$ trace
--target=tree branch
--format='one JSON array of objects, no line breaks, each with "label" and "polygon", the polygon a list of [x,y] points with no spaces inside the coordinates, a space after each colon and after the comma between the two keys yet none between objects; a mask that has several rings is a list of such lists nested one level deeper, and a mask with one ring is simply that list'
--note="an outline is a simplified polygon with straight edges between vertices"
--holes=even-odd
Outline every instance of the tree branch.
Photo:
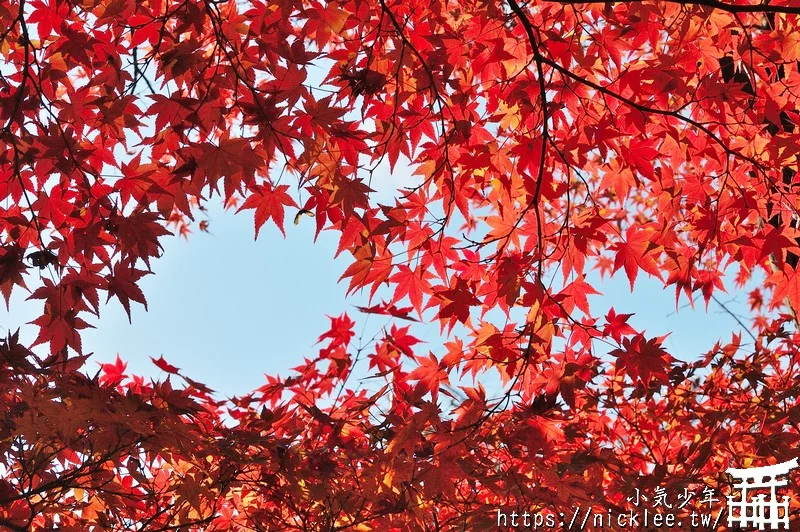
[{"label": "tree branch", "polygon": [[[751,13],[800,14],[800,6],[791,6],[760,4],[758,5],[735,5],[715,0],[684,1],[678,0],[667,0],[668,3],[690,6],[701,6],[719,10],[734,14]],[[622,0],[598,1],[561,0],[550,0],[554,4],[575,5],[606,4],[630,4],[641,3]]]}]

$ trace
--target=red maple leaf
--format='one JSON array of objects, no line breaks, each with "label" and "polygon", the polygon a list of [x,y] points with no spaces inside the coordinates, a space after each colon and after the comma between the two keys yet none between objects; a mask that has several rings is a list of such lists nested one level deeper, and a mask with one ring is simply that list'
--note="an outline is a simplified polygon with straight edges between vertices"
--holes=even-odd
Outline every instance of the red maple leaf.
[{"label": "red maple leaf", "polygon": [[422,390],[431,393],[433,403],[437,402],[440,384],[449,382],[448,373],[445,367],[443,367],[433,353],[429,353],[428,357],[416,357],[420,365],[408,374],[407,380],[412,381],[417,381]]},{"label": "red maple leaf", "polygon": [[[438,315],[440,320],[449,322],[449,327],[452,328],[456,321],[464,323],[469,319],[471,307],[479,305],[480,303],[467,281],[461,278],[456,278],[453,280],[454,286],[451,288],[439,287],[436,292],[436,303],[441,306]],[[433,303],[434,299],[430,301]]]},{"label": "red maple leaf", "polygon": [[785,262],[782,270],[777,271],[770,276],[766,282],[775,287],[770,308],[774,309],[780,307],[786,300],[796,314],[800,314],[800,273]]},{"label": "red maple leaf", "polygon": [[6,302],[8,309],[11,294],[14,286],[19,286],[27,290],[22,274],[27,270],[27,266],[23,263],[25,252],[19,245],[11,244],[13,245],[0,246],[0,290]]},{"label": "red maple leaf", "polygon": [[117,354],[114,363],[101,363],[100,365],[102,374],[99,379],[100,384],[103,386],[114,386],[118,384],[127,376],[125,372],[127,364],[120,359],[119,354]]},{"label": "red maple leaf", "polygon": [[662,280],[662,275],[652,253],[658,247],[652,240],[653,232],[632,225],[627,231],[625,241],[615,244],[612,248],[616,253],[614,265],[614,272],[623,267],[629,280],[632,291],[639,269],[640,269]]},{"label": "red maple leaf", "polygon": [[125,310],[130,323],[131,319],[130,300],[141,303],[147,311],[147,302],[141,288],[136,284],[142,277],[151,273],[147,271],[137,269],[127,262],[120,262],[115,265],[113,273],[106,276],[108,293],[107,302],[113,296],[117,297]]},{"label": "red maple leaf", "polygon": [[635,382],[639,382],[645,386],[649,385],[651,378],[655,378],[658,382],[664,383],[668,380],[666,371],[673,359],[661,346],[664,337],[658,337],[647,340],[642,334],[638,334],[631,339],[626,338],[622,340],[622,348],[613,350],[610,354],[617,357],[615,367],[617,372],[624,372]]},{"label": "red maple leaf", "polygon": [[255,238],[258,238],[259,231],[266,221],[272,218],[283,235],[285,236],[284,223],[284,209],[286,206],[297,207],[296,203],[286,192],[290,186],[286,185],[281,185],[274,187],[269,183],[253,187],[253,194],[248,197],[237,212],[248,209],[255,209],[254,221],[255,227]]},{"label": "red maple leaf", "polygon": [[417,322],[418,320],[410,316],[410,312],[413,310],[412,307],[398,307],[389,303],[384,301],[379,304],[373,305],[368,307],[358,306],[356,308],[363,313],[388,315],[397,318]]},{"label": "red maple leaf", "polygon": [[636,331],[627,323],[628,319],[634,314],[617,314],[613,306],[609,311],[605,318],[607,322],[602,331],[604,335],[609,335],[618,342],[620,342],[623,336],[636,334]]},{"label": "red maple leaf", "polygon": [[170,364],[161,356],[157,359],[153,357],[150,357],[152,362],[160,369],[168,373],[173,374],[179,374],[179,368]]}]

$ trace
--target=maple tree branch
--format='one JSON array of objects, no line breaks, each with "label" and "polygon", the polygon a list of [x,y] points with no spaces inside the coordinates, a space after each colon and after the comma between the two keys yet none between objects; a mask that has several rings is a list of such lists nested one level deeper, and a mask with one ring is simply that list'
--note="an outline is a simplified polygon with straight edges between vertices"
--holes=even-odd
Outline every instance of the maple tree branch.
[{"label": "maple tree branch", "polygon": [[[614,381],[612,380],[608,394],[611,398],[614,410],[618,416],[636,432],[651,458],[654,465],[661,465],[661,463],[657,458],[654,450],[642,431],[638,423],[633,420],[627,418],[623,413],[616,396],[617,394],[614,388]],[[636,416],[636,411],[634,410],[633,415]]]},{"label": "maple tree branch", "polygon": [[11,521],[5,518],[0,517],[0,525],[4,526],[13,531],[18,532],[28,532],[31,530],[29,526],[18,525]]},{"label": "maple tree branch", "polygon": [[727,306],[714,295],[711,295],[712,300],[716,303],[729,315],[736,321],[754,342],[757,342],[757,339],[753,333],[746,326],[737,315],[730,310]]},{"label": "maple tree branch", "polygon": [[173,501],[166,505],[157,509],[148,519],[142,521],[140,525],[139,532],[144,532],[147,528],[152,523],[160,517],[171,511],[177,503]]},{"label": "maple tree branch", "polygon": [[[134,47],[132,51],[132,63],[134,70],[133,79],[130,86],[130,91],[132,95],[134,93],[139,80],[143,80],[150,91],[150,93],[154,95],[158,93],[146,76],[144,69],[146,69],[152,58],[146,60],[145,63],[144,68],[140,67],[138,60],[138,47]],[[131,29],[131,36],[133,36],[133,29]]]},{"label": "maple tree branch", "polygon": [[[429,66],[420,52],[409,40],[394,14],[384,0],[379,0],[382,11],[389,19],[402,42],[404,47],[408,47],[418,60],[430,83],[430,90],[433,95],[431,110],[437,102],[439,106],[439,120],[442,130],[444,160],[441,167],[446,167],[450,173],[450,197],[444,219],[440,228],[440,244],[443,236],[445,227],[451,216],[454,203],[456,190],[455,181],[455,172],[452,166],[448,148],[450,141],[446,125],[445,108],[454,121],[456,116],[440,93],[436,84],[436,80]],[[428,238],[433,239],[435,235],[432,235]]]},{"label": "maple tree branch", "polygon": [[[30,49],[31,45],[26,23],[24,11],[25,7],[25,0],[19,0],[20,3],[18,12],[14,22],[19,24],[23,50],[22,78],[17,88],[17,94],[8,120],[3,129],[3,134],[10,134],[10,128],[16,119],[25,95],[25,90],[28,82],[31,78],[30,71],[31,64],[30,57]],[[13,28],[12,24],[3,34],[0,42],[4,42]]]},{"label": "maple tree branch", "polygon": [[[16,19],[20,27],[24,58],[22,68],[22,78],[17,88],[17,94],[7,123],[3,128],[1,137],[8,137],[13,149],[14,175],[18,181],[31,215],[40,245],[44,250],[45,246],[42,229],[37,213],[33,209],[31,201],[21,173],[20,152],[17,139],[11,130],[13,123],[17,120],[28,84],[33,82],[30,70],[32,65],[30,58],[32,45],[31,44],[24,13],[25,5],[25,0],[19,0],[20,4]],[[4,42],[13,26],[7,29],[3,34],[0,42]],[[19,127],[22,131],[24,119],[19,121]]]},{"label": "maple tree branch", "polygon": [[[542,183],[543,183],[550,136],[549,129],[549,114],[547,97],[546,93],[547,89],[543,66],[544,58],[540,51],[538,41],[534,34],[534,29],[526,14],[515,0],[508,0],[508,4],[522,25],[529,41],[536,66],[542,111],[542,142],[539,166],[539,175],[535,187],[532,199],[520,215],[507,236],[510,240],[510,234],[518,227],[528,210],[533,208],[536,219],[537,242],[536,246],[540,254],[543,255],[544,246],[542,230],[542,220],[539,203]],[[537,263],[537,270],[538,278],[542,279],[544,256]],[[498,253],[502,252],[501,248]]]},{"label": "maple tree branch", "polygon": [[[31,462],[30,467],[25,465],[24,452],[20,443],[20,461],[23,465],[23,473],[31,479],[31,486],[14,496],[2,499],[2,503],[6,504],[19,500],[28,500],[33,496],[40,495],[44,500],[46,492],[57,489],[61,490],[82,487],[79,480],[96,473],[96,469],[116,454],[123,448],[121,439],[116,446],[93,460],[82,463],[54,480],[40,484],[33,488],[32,483],[33,477],[37,475],[36,470],[41,468],[46,464],[52,461],[57,454],[64,450],[67,446],[53,452],[51,456],[41,457],[41,464]],[[22,478],[17,480],[22,487]]]},{"label": "maple tree branch", "polygon": [[[786,14],[800,14],[800,6],[793,6],[762,4],[758,5],[735,4],[731,4],[715,0],[694,0],[690,1],[674,0],[664,0],[668,3],[689,6],[700,6],[707,7],[727,12],[732,14],[743,13],[763,13]],[[628,0],[591,0],[587,1],[575,0],[548,0],[549,3],[568,5],[616,4],[636,4],[641,2],[632,2]]]},{"label": "maple tree branch", "polygon": [[[255,80],[251,83],[240,69],[247,71],[242,64],[238,51],[225,34],[222,28],[222,17],[216,4],[205,0],[205,10],[210,20],[216,41],[220,47],[236,79],[251,93],[254,103],[263,116],[268,116],[268,112],[264,107],[260,95],[261,91],[255,84]],[[277,136],[280,135],[296,141],[303,141],[298,136],[286,131],[279,131],[268,121],[262,124]],[[198,111],[208,94],[207,90],[204,97],[198,104]],[[290,164],[287,154],[282,152],[288,166]],[[228,46],[236,52],[232,54]],[[235,90],[238,94],[238,84]]]},{"label": "maple tree branch", "polygon": [[653,114],[672,117],[691,125],[708,135],[711,139],[723,149],[726,154],[743,160],[750,163],[756,168],[763,171],[762,166],[754,159],[730,148],[715,134],[705,125],[690,117],[682,115],[677,111],[660,109],[641,104],[630,99],[612,90],[608,87],[604,86],[582,77],[552,60],[548,58],[543,58],[543,62],[564,75],[597,91],[604,95],[614,98],[639,111],[644,114]]}]

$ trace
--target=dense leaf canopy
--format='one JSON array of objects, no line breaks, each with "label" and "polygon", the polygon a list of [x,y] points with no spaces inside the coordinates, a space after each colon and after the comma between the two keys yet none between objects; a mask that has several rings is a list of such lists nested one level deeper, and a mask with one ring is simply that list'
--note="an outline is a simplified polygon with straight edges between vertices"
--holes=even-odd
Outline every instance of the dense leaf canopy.
[{"label": "dense leaf canopy", "polygon": [[[497,525],[497,510],[559,515],[577,507],[626,513],[634,491],[730,490],[725,468],[772,464],[796,457],[800,433],[799,220],[800,10],[793,1],[614,2],[442,0],[8,0],[0,6],[0,291],[11,311],[20,294],[42,302],[31,346],[12,331],[0,345],[0,527],[63,530],[485,530]],[[80,340],[107,300],[117,299],[128,313],[147,299],[138,285],[170,234],[208,228],[202,214],[211,201],[254,216],[256,235],[264,226],[303,223],[338,234],[338,252],[351,259],[341,281],[374,297],[363,311],[386,316],[387,328],[365,351],[352,346],[355,322],[345,314],[333,319],[318,348],[286,378],[273,377],[252,393],[224,402],[162,357],[153,362],[172,377],[159,383],[128,375],[122,360],[89,373]],[[753,316],[739,319],[743,330],[702,353],[669,353],[663,339],[631,326],[626,309],[594,309],[587,296],[603,290],[597,278],[624,274],[632,289],[643,274],[657,279],[681,301],[707,305],[722,291],[747,294]],[[381,165],[413,171],[413,181],[388,205],[371,197]],[[440,324],[444,348],[431,353],[414,336],[414,319]],[[372,385],[360,388],[350,376],[357,357],[368,361]],[[503,391],[487,394],[480,378],[499,373]]]}]

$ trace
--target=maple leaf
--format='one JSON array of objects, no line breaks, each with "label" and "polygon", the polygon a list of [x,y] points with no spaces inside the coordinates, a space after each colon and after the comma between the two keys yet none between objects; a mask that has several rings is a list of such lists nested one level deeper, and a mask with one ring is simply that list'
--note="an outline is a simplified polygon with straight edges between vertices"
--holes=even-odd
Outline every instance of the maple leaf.
[{"label": "maple leaf", "polygon": [[431,392],[432,402],[436,403],[438,398],[439,389],[442,383],[449,383],[447,371],[441,365],[433,353],[429,353],[428,357],[418,357],[417,360],[420,365],[408,374],[407,380],[416,380],[425,392]]},{"label": "maple leaf", "polygon": [[69,278],[65,276],[58,285],[46,278],[44,284],[33,292],[28,299],[41,299],[45,301],[44,312],[30,323],[39,327],[39,332],[33,345],[49,343],[52,356],[59,353],[67,346],[81,354],[81,345],[80,330],[91,327],[88,323],[79,316],[80,311],[87,308],[83,300],[82,291],[78,286],[69,287]]},{"label": "maple leaf", "polygon": [[[456,278],[451,281],[454,285],[453,288],[440,287],[435,291],[437,303],[440,307],[438,315],[441,321],[449,321],[449,327],[452,328],[457,320],[463,324],[469,319],[470,313],[470,308],[480,304],[480,303],[467,281],[461,278]],[[431,299],[431,303],[435,300]]]},{"label": "maple leaf", "polygon": [[394,324],[387,336],[387,340],[391,343],[392,346],[398,348],[402,353],[411,358],[413,358],[413,354],[412,347],[421,341],[417,338],[409,334],[410,326],[399,328],[398,329]]},{"label": "maple leaf", "polygon": [[415,322],[420,321],[408,315],[412,309],[411,307],[398,307],[382,301],[381,303],[367,307],[357,306],[356,308],[363,313],[388,315],[397,318]]},{"label": "maple leaf", "polygon": [[10,245],[8,246],[0,246],[0,291],[3,295],[8,309],[9,308],[10,298],[14,286],[19,286],[27,290],[24,279],[22,275],[27,269],[23,261],[25,251],[17,245]]},{"label": "maple leaf", "polygon": [[297,207],[296,203],[287,193],[288,185],[281,185],[274,187],[268,183],[264,185],[258,185],[254,187],[254,193],[248,197],[237,211],[238,212],[248,209],[255,209],[254,221],[255,229],[255,238],[258,238],[259,231],[266,221],[272,218],[285,238],[284,221],[284,209],[286,206]]},{"label": "maple leaf", "polygon": [[147,309],[147,302],[142,291],[136,283],[144,276],[152,273],[146,271],[137,269],[128,263],[121,262],[114,265],[113,274],[106,275],[108,296],[107,301],[113,296],[117,297],[125,310],[130,322],[131,318],[130,301],[132,300],[141,304]]},{"label": "maple leaf", "polygon": [[784,264],[783,269],[775,272],[765,281],[775,287],[772,297],[770,308],[774,309],[784,305],[786,301],[796,314],[800,314],[800,273],[787,264]]},{"label": "maple leaf", "polygon": [[637,333],[627,322],[629,318],[633,316],[633,314],[617,314],[614,308],[612,306],[605,318],[607,323],[603,329],[603,335],[610,335],[615,341],[620,342],[623,336],[633,335]]},{"label": "maple leaf", "polygon": [[369,193],[374,191],[360,180],[336,179],[333,184],[333,189],[331,195],[331,205],[340,205],[343,211],[347,215],[353,213],[356,208],[367,208],[369,205],[368,199]]},{"label": "maple leaf", "polygon": [[[526,420],[527,425],[531,428],[536,436],[545,442],[550,443],[562,441],[565,437],[564,432],[557,421],[543,416],[535,415]],[[536,446],[535,442],[532,446]]]},{"label": "maple leaf", "polygon": [[632,291],[637,276],[640,269],[662,280],[662,275],[651,253],[659,247],[651,239],[653,232],[632,225],[626,232],[626,237],[624,241],[613,245],[612,249],[616,252],[614,267],[615,272],[623,266],[629,280]]},{"label": "maple leaf", "polygon": [[330,329],[318,337],[318,343],[326,339],[331,339],[332,345],[348,345],[350,341],[355,334],[353,330],[355,322],[345,313],[337,317],[328,317],[331,323]]},{"label": "maple leaf", "polygon": [[117,355],[114,363],[104,363],[100,364],[102,374],[100,377],[99,381],[102,386],[112,387],[118,384],[127,377],[125,371],[127,367],[127,363],[123,362],[117,353]]},{"label": "maple leaf", "polygon": [[162,247],[159,242],[159,237],[172,234],[159,221],[160,217],[158,213],[146,212],[135,212],[127,216],[119,216],[114,219],[113,233],[117,241],[117,245],[122,252],[124,259],[141,258],[149,266],[150,257],[160,257]]},{"label": "maple leaf", "polygon": [[673,359],[661,346],[664,337],[658,337],[647,340],[640,333],[630,339],[626,338],[622,339],[622,347],[611,351],[611,355],[617,357],[615,366],[617,372],[625,372],[635,382],[639,382],[645,386],[650,384],[651,378],[655,378],[659,382],[664,384],[667,380],[667,368]]},{"label": "maple leaf", "polygon": [[408,296],[411,303],[417,314],[421,316],[423,299],[424,294],[428,292],[430,285],[428,280],[432,275],[428,270],[421,268],[415,271],[405,265],[399,265],[396,272],[389,280],[396,285],[393,297],[394,302],[400,301],[403,297]]},{"label": "maple leaf", "polygon": [[644,140],[639,140],[630,145],[629,149],[623,150],[623,154],[625,158],[640,174],[650,179],[655,179],[654,168],[654,162],[659,154],[658,150],[653,147],[654,142],[651,138]]},{"label": "maple leaf", "polygon": [[30,371],[36,370],[28,359],[32,359],[36,356],[19,341],[19,328],[14,332],[8,332],[6,338],[0,339],[0,359],[12,369],[17,368]]},{"label": "maple leaf", "polygon": [[248,185],[253,181],[256,171],[264,165],[264,160],[257,150],[252,147],[250,139],[240,138],[221,138],[217,146],[209,143],[201,146],[201,154],[198,158],[198,166],[204,170],[211,188],[215,190],[219,179],[224,178],[224,189],[226,201],[232,197],[235,192],[239,192],[242,183]]},{"label": "maple leaf", "polygon": [[435,402],[425,402],[417,412],[413,413],[407,421],[401,425],[385,450],[385,453],[391,456],[396,456],[403,453],[407,456],[413,456],[414,450],[418,444],[424,427],[432,418],[436,417],[437,406]]},{"label": "maple leaf", "polygon": [[150,357],[152,362],[161,370],[171,374],[179,374],[179,368],[175,367],[164,360],[163,356],[161,356],[157,359],[153,357]]},{"label": "maple leaf", "polygon": [[580,310],[586,314],[590,314],[589,304],[587,296],[592,295],[598,295],[601,293],[595,290],[582,276],[568,285],[561,291],[559,295],[564,295],[568,296],[564,303],[565,307],[571,310],[575,306]]}]

